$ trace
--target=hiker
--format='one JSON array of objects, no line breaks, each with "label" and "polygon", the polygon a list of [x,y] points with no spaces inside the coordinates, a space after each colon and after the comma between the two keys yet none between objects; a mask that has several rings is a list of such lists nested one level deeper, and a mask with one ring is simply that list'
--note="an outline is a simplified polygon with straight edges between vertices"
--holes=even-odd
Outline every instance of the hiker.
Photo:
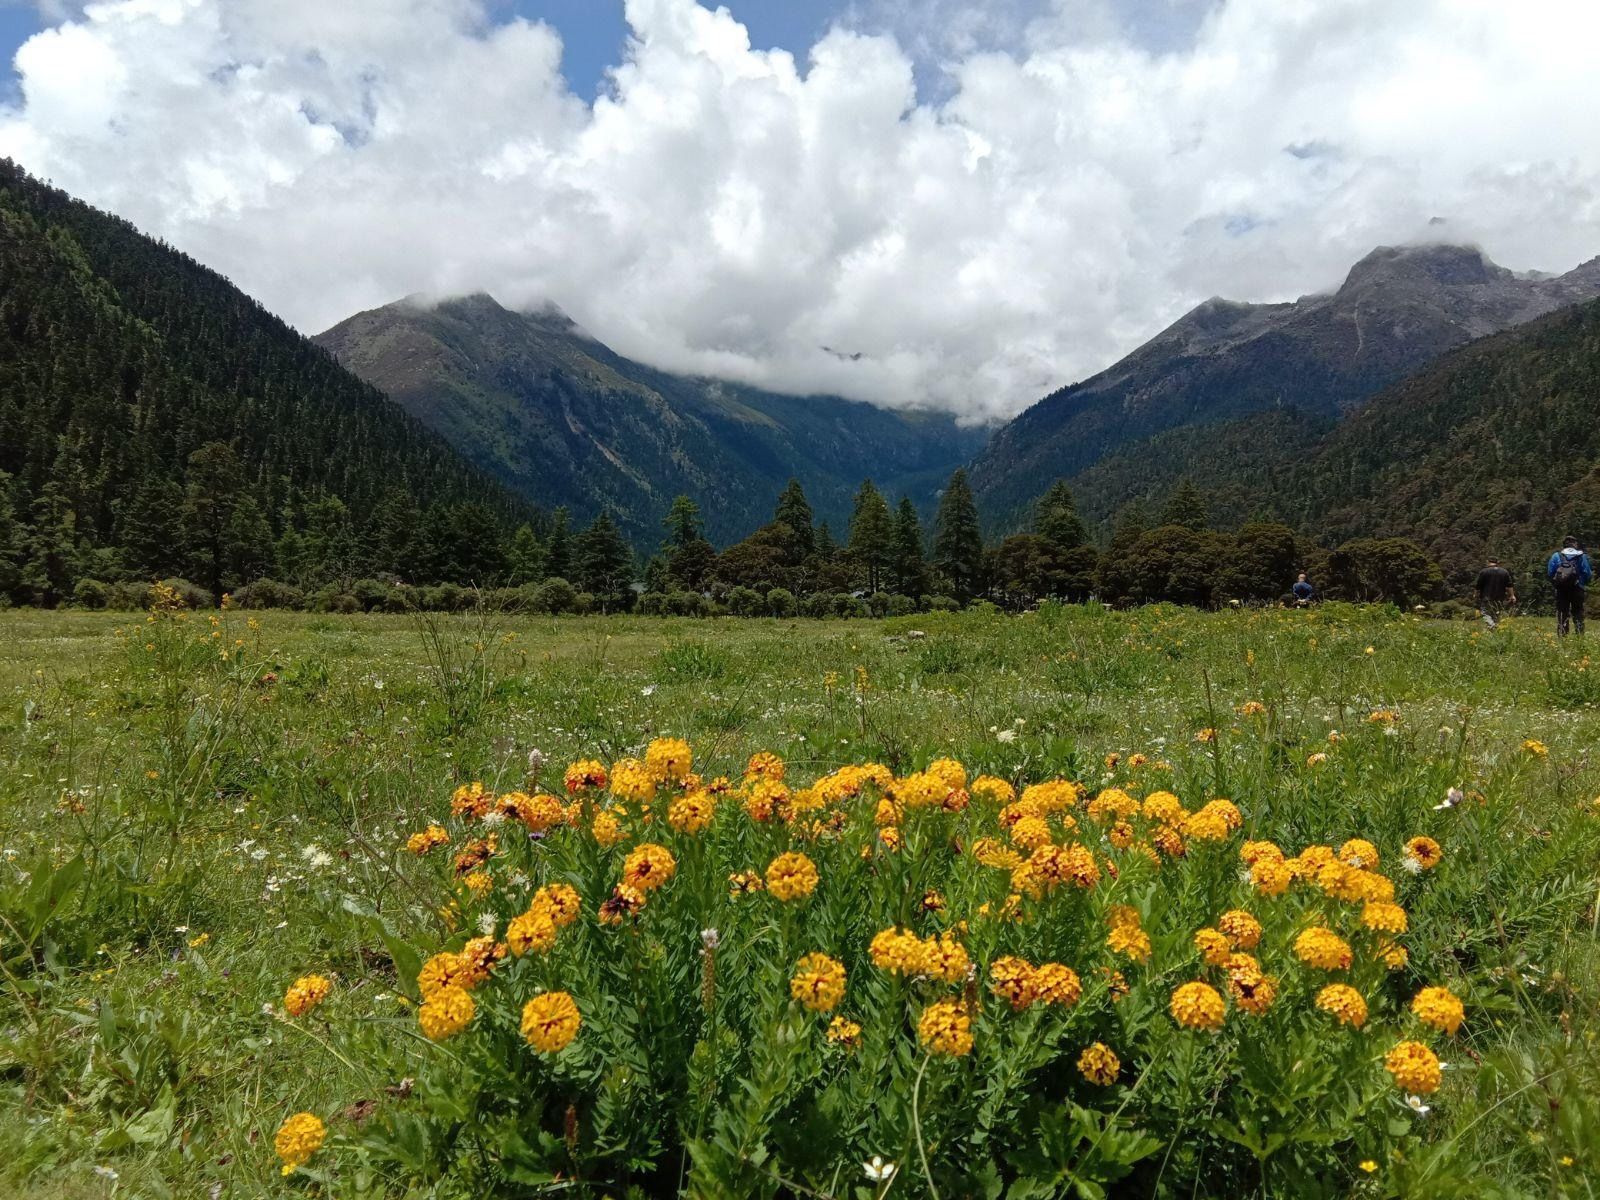
[{"label": "hiker", "polygon": [[1581,636],[1584,632],[1584,613],[1585,589],[1592,577],[1592,569],[1588,559],[1575,537],[1568,536],[1563,539],[1563,546],[1549,558],[1547,565],[1547,575],[1553,587],[1556,607],[1558,636],[1565,636],[1573,626]]},{"label": "hiker", "polygon": [[1296,583],[1292,587],[1292,593],[1297,606],[1303,607],[1309,604],[1315,593],[1313,585],[1309,582],[1307,574],[1302,572],[1298,576]]},{"label": "hiker", "polygon": [[1517,604],[1513,578],[1497,559],[1489,558],[1486,565],[1480,572],[1476,580],[1477,605],[1483,620],[1489,630],[1494,630],[1507,608]]}]

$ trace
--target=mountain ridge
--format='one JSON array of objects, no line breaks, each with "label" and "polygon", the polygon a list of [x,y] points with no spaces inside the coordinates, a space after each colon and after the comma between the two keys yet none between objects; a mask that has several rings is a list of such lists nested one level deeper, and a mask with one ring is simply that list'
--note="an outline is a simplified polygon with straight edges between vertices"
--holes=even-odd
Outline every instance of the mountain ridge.
[{"label": "mountain ridge", "polygon": [[700,506],[712,539],[732,542],[766,520],[777,492],[791,475],[800,479],[821,519],[844,521],[855,486],[870,475],[887,494],[908,494],[925,509],[950,471],[970,458],[987,435],[943,414],[898,412],[831,396],[790,396],[726,381],[675,375],[619,356],[555,308],[519,313],[481,292],[418,304],[413,297],[356,314],[315,337],[315,341],[519,494],[543,505],[568,504],[580,518],[608,508],[637,545],[652,546],[659,540],[659,522],[677,493],[689,494]]}]

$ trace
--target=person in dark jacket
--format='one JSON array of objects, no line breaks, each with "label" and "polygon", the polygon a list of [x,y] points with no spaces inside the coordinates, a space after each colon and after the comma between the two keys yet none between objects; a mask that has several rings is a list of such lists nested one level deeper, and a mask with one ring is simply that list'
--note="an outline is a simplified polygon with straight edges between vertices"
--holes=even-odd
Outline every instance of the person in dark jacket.
[{"label": "person in dark jacket", "polygon": [[1296,582],[1291,589],[1296,605],[1303,606],[1309,604],[1316,592],[1305,573],[1300,573]]},{"label": "person in dark jacket", "polygon": [[1557,631],[1559,636],[1565,636],[1574,627],[1581,636],[1584,632],[1585,589],[1592,578],[1591,564],[1574,536],[1564,537],[1562,548],[1551,555],[1547,563],[1547,577],[1553,586],[1557,618]]},{"label": "person in dark jacket", "polygon": [[1487,627],[1493,630],[1508,607],[1517,605],[1513,576],[1495,559],[1490,558],[1477,577],[1476,584],[1477,605]]}]

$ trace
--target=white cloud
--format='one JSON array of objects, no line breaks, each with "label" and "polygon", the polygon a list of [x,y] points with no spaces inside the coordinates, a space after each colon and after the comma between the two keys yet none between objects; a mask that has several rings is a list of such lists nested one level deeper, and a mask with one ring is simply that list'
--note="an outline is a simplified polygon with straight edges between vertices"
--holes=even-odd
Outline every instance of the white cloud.
[{"label": "white cloud", "polygon": [[[1048,390],[1100,368],[1207,295],[1276,300],[1331,286],[1371,245],[1419,237],[1433,217],[1511,267],[1564,270],[1600,248],[1600,76],[1588,59],[1600,27],[1593,0],[1247,0],[1142,0],[1146,25],[1132,29],[1108,0],[1005,0],[988,25],[955,25],[936,47],[913,45],[904,14],[950,12],[948,0],[874,0],[873,36],[835,28],[804,58],[752,50],[740,24],[686,0],[627,0],[633,41],[608,94],[589,107],[565,89],[558,36],[540,23],[493,24],[481,0],[103,0],[26,43],[17,56],[23,104],[0,112],[0,152],[193,253],[309,332],[406,293],[487,289],[511,304],[553,300],[618,351],[670,369],[723,375],[788,390],[837,392],[892,405],[932,403],[977,416],[1008,415]],[[935,52],[949,76],[937,99],[917,100],[917,64]]]}]

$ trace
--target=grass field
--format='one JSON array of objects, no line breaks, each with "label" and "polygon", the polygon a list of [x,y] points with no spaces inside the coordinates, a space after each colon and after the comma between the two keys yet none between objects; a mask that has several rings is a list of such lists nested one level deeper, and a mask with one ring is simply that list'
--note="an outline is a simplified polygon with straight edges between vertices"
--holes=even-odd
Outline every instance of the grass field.
[{"label": "grass field", "polygon": [[[1533,619],[1496,631],[1332,605],[1312,613],[1056,610],[1020,617],[975,613],[864,622],[191,614],[0,613],[0,1029],[0,1191],[27,1196],[666,1194],[1031,1196],[1062,1195],[1593,1196],[1600,1185],[1600,945],[1595,934],[1600,865],[1600,668]],[[450,813],[453,790],[477,779],[492,793],[560,791],[568,762],[642,757],[653,737],[687,738],[699,776],[740,778],[757,750],[781,756],[794,789],[849,763],[879,763],[904,780],[943,757],[1016,786],[1062,777],[1095,794],[1173,792],[1190,811],[1227,796],[1244,823],[1227,841],[1185,824],[1186,857],[1116,847],[1084,803],[1041,813],[1050,843],[1081,842],[1101,857],[1095,887],[1025,899],[1015,928],[994,917],[1021,878],[972,864],[974,840],[1016,829],[980,796],[918,812],[907,788],[841,813],[834,829],[750,818],[743,790],[723,800],[703,838],[625,807],[623,844],[602,850],[582,822],[533,842],[501,825],[490,898],[457,886],[446,858],[408,855],[407,837],[437,821],[461,849],[474,832]],[[480,993],[476,1026],[437,1044],[417,1034],[415,964],[515,915],[531,888],[559,879],[578,888],[584,915],[551,953],[507,959]],[[1369,840],[1409,916],[1405,966],[1379,965],[1352,907],[1311,878],[1280,899],[1260,898],[1240,875],[1242,839],[1302,848]],[[1169,994],[1209,970],[1192,936],[1224,907],[1248,904],[1268,929],[1258,952],[1280,995],[1266,1016],[1230,1009],[1220,1032],[1189,1032],[1169,1014]],[[1317,975],[1289,949],[1297,932],[1345,920],[1358,960],[1346,973],[1373,1009],[1362,1035],[1317,1020]],[[850,968],[844,1007],[867,1028],[858,1051],[822,1041],[829,1020],[791,999],[790,974],[803,951],[827,951]],[[631,847],[648,839],[670,846],[679,873],[618,933],[593,920]],[[882,925],[962,939],[974,975],[878,971],[866,943]],[[1076,966],[1083,999],[1013,1011],[998,1001],[997,957],[1026,953]],[[818,861],[822,884],[796,903],[730,899],[723,877],[799,847]],[[557,985],[576,996],[583,1030],[560,1054],[531,1053],[507,1004]],[[1120,1001],[1098,967],[1113,903],[1138,909],[1155,953],[1124,964],[1132,992]],[[1382,1062],[1399,1038],[1431,1044],[1445,1062],[1442,1085],[1409,1105]],[[326,1121],[329,1142],[297,1173],[282,1176],[273,1134],[299,1110]],[[934,1055],[918,1017],[943,1002],[974,1015],[972,1050]],[[1457,1033],[1421,1028],[1406,1006],[1423,985],[1447,986],[1466,1006]],[[333,978],[332,998],[300,1020],[282,1013],[287,985],[310,972]],[[1095,1089],[1072,1066],[1090,1039],[1122,1055],[1119,1081]],[[1417,876],[1401,869],[1402,845],[1418,834],[1437,840],[1443,861]]]}]

